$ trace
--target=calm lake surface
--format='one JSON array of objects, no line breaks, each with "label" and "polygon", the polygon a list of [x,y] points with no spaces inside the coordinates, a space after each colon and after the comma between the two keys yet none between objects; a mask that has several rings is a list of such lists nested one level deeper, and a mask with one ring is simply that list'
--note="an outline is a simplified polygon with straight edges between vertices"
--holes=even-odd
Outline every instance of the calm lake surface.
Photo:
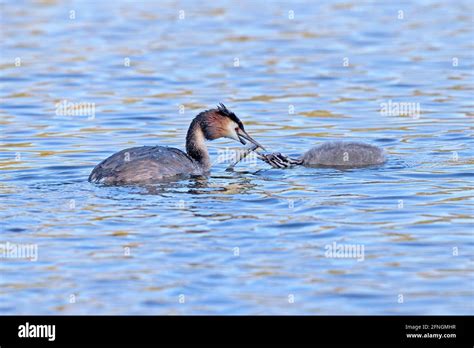
[{"label": "calm lake surface", "polygon": [[[130,2],[106,1],[76,1],[1,2],[0,84],[0,243],[4,246],[0,266],[0,314],[472,314],[474,309],[473,234],[473,95],[474,83],[473,2],[463,1],[374,2],[370,1],[325,1],[312,5],[302,2],[228,1],[211,4],[190,1]],[[380,167],[344,170],[315,168],[271,169],[264,162],[248,160],[228,173],[222,153],[243,147],[227,139],[208,143],[214,164],[211,176],[143,187],[109,187],[88,183],[87,178],[94,165],[118,150],[139,145],[167,145],[183,149],[187,127],[197,113],[223,102],[244,121],[247,131],[270,150],[298,156],[324,140],[358,140],[384,147],[389,161]],[[58,102],[94,104],[94,114],[70,115],[58,111]],[[37,261],[6,256],[6,246],[37,246]],[[364,252],[357,257],[330,257],[328,249],[349,246]],[[414,105],[410,112],[397,111],[396,105]]]}]

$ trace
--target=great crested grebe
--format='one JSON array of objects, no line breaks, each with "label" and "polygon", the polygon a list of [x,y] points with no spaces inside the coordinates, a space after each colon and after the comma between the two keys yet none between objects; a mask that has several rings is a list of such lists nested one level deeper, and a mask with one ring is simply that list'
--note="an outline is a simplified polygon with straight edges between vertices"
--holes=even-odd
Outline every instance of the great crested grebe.
[{"label": "great crested grebe", "polygon": [[247,134],[242,123],[237,116],[220,103],[217,108],[202,112],[196,116],[189,126],[186,138],[186,153],[176,148],[157,146],[145,146],[126,149],[112,155],[97,165],[92,171],[89,177],[90,182],[110,184],[150,183],[173,177],[185,175],[204,175],[209,172],[211,165],[206,145],[204,140],[213,140],[224,137],[236,140],[245,145],[247,141],[264,150],[261,145]]},{"label": "great crested grebe", "polygon": [[314,147],[298,158],[292,158],[280,153],[262,154],[258,154],[258,157],[275,168],[289,168],[296,165],[301,165],[309,167],[322,167],[349,168],[369,166],[382,164],[387,160],[383,149],[366,143],[356,142],[332,141]]}]

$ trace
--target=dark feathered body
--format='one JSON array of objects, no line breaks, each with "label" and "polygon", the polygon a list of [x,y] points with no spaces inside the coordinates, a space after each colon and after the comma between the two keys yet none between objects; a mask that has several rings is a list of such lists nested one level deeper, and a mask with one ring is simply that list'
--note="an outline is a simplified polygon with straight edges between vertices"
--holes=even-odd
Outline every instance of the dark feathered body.
[{"label": "dark feathered body", "polygon": [[98,183],[113,184],[148,183],[162,180],[165,178],[176,177],[184,174],[189,175],[201,175],[205,174],[206,170],[184,152],[176,148],[157,146],[144,146],[126,149],[116,153],[100,163],[94,168],[89,177],[89,181]]},{"label": "dark feathered body", "polygon": [[353,167],[375,165],[384,163],[386,159],[383,151],[381,148],[368,144],[357,142],[331,141],[312,148],[308,151],[300,158],[305,166],[340,166]]}]

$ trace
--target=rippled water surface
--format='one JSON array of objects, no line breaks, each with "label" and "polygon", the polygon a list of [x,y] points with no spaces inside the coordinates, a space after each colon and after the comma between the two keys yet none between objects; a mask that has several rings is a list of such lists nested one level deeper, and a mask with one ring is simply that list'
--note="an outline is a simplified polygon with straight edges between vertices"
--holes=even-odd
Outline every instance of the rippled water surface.
[{"label": "rippled water surface", "polygon": [[[473,6],[471,1],[370,2],[356,1],[307,3],[250,1],[204,2],[158,1],[121,2],[109,1],[1,2],[0,77],[0,155],[1,243],[38,245],[38,261],[4,257],[0,261],[0,314],[472,314],[474,299],[472,212],[473,152]],[[228,164],[219,160],[219,150],[240,148],[241,144],[221,139],[208,144],[214,163],[211,176],[143,187],[106,187],[86,182],[95,164],[118,150],[139,145],[168,145],[183,149],[188,124],[197,113],[222,101],[244,121],[247,131],[271,150],[296,155],[325,140],[361,140],[385,148],[389,161],[381,167],[344,170],[309,168],[279,170],[251,161],[239,164],[233,172],[224,171]],[[73,103],[95,103],[95,117],[62,115],[55,105],[64,100]],[[335,244],[364,247],[363,259],[328,257],[327,250]],[[400,115],[381,112],[383,102],[419,103],[420,114]]]}]

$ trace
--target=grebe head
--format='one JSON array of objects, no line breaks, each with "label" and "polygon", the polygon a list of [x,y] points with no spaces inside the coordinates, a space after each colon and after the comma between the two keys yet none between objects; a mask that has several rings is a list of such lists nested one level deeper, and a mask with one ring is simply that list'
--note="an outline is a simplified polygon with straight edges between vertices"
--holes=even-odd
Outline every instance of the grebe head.
[{"label": "grebe head", "polygon": [[221,103],[216,109],[209,110],[204,113],[201,123],[201,128],[203,132],[204,136],[207,140],[213,140],[224,137],[236,140],[245,145],[247,141],[265,150],[264,148],[245,131],[243,123],[240,120],[234,113],[229,110]]}]

